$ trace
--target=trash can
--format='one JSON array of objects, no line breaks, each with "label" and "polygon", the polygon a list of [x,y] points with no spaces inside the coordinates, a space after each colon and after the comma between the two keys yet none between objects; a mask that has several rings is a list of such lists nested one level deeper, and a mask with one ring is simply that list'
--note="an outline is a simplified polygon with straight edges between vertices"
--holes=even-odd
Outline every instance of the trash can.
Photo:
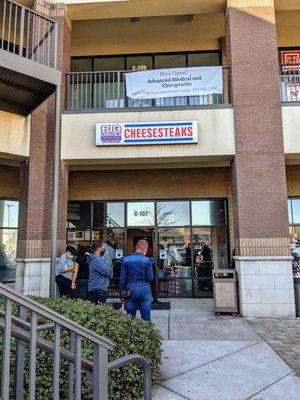
[{"label": "trash can", "polygon": [[294,288],[295,298],[296,312],[296,316],[299,317],[300,317],[300,277],[294,277]]},{"label": "trash can", "polygon": [[231,313],[235,315],[238,313],[237,288],[236,270],[230,269],[219,269],[217,270],[213,270],[213,281],[214,303],[214,308],[215,314],[223,313]]}]

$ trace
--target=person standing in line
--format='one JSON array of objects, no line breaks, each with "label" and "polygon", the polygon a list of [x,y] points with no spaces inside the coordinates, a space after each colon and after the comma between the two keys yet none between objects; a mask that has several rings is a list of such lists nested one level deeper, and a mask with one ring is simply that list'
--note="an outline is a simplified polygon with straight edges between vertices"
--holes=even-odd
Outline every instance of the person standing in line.
[{"label": "person standing in line", "polygon": [[113,274],[113,262],[115,259],[115,250],[111,241],[107,239],[106,243],[103,244],[105,251],[103,255],[103,258],[107,265],[111,270],[112,276]]},{"label": "person standing in line", "polygon": [[88,254],[89,256],[90,248],[81,246],[79,249],[78,254],[76,261],[78,265],[78,272],[77,276],[76,289],[78,298],[82,299],[83,300],[87,300],[88,295],[88,291],[89,269],[89,265],[87,259]]},{"label": "person standing in line", "polygon": [[89,274],[88,289],[89,299],[95,304],[102,303],[106,303],[109,283],[109,278],[111,275],[111,270],[104,261],[103,257],[105,250],[103,244],[97,243],[93,243],[91,247],[92,254],[88,255],[87,259],[89,266]]},{"label": "person standing in line", "polygon": [[150,283],[154,278],[153,267],[153,260],[145,256],[148,249],[148,244],[146,240],[139,240],[135,248],[135,252],[128,256],[123,258],[121,262],[120,287],[121,291],[128,289],[131,293],[130,298],[125,300],[125,308],[127,313],[135,317],[138,307],[140,311],[142,319],[146,321],[151,321],[151,315],[152,293]]},{"label": "person standing in line", "polygon": [[65,296],[74,299],[75,297],[76,281],[78,268],[77,263],[73,261],[73,257],[77,254],[75,248],[71,246],[67,246],[66,250],[59,258],[57,264],[57,274],[55,280],[58,286],[60,294],[60,297]]}]

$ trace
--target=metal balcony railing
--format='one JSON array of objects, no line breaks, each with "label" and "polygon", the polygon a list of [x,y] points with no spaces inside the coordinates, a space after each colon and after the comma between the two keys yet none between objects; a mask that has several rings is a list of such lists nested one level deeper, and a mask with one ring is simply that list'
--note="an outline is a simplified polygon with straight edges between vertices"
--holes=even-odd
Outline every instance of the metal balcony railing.
[{"label": "metal balcony railing", "polygon": [[[29,353],[29,378],[26,384],[29,391],[28,400],[36,399],[36,376],[38,349],[48,353],[53,359],[52,400],[60,400],[60,369],[63,363],[68,362],[68,399],[81,399],[81,383],[82,371],[86,371],[89,383],[93,387],[93,400],[108,400],[108,372],[133,363],[138,363],[142,368],[144,376],[144,400],[151,400],[151,377],[149,365],[144,358],[136,354],[128,355],[108,363],[108,351],[115,347],[110,341],[79,325],[46,307],[18,293],[12,289],[0,283],[0,296],[4,301],[4,309],[0,309],[0,324],[2,351],[1,400],[7,400],[12,397],[16,400],[24,400],[24,383],[25,353]],[[82,341],[91,343],[93,347],[93,359],[89,360],[82,356]],[[61,330],[69,332],[69,348],[61,347]],[[14,371],[11,370],[11,350],[14,345],[12,338],[16,341],[16,358]],[[49,329],[53,331],[53,341],[47,340],[38,333]],[[41,317],[46,323],[38,324]],[[17,307],[18,315],[14,312]]]},{"label": "metal balcony railing", "polygon": [[281,98],[282,102],[300,102],[300,64],[288,63],[290,64],[279,64],[280,84],[281,94]]},{"label": "metal balcony railing", "polygon": [[16,3],[10,0],[0,0],[0,49],[7,51],[25,58],[45,65],[56,69],[57,63],[56,57],[57,51],[57,30],[56,23],[52,20],[42,15]]},{"label": "metal balcony railing", "polygon": [[90,72],[71,72],[66,75],[67,83],[67,110],[74,111],[81,110],[96,109],[100,110],[107,109],[122,109],[162,107],[182,107],[221,104],[229,104],[229,93],[228,89],[229,73],[229,67],[223,67],[223,94],[216,94],[200,96],[178,97],[138,100],[129,99],[126,95],[125,84],[125,73],[135,71],[112,71]]}]

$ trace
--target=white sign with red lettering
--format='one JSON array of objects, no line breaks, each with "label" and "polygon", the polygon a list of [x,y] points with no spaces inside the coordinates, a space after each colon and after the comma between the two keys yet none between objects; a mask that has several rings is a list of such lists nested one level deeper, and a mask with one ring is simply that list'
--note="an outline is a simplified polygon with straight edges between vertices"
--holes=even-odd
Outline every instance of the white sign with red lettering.
[{"label": "white sign with red lettering", "polygon": [[164,144],[177,144],[198,143],[197,121],[165,121],[161,122],[139,122],[117,123],[96,123],[96,146],[102,146],[127,145],[141,145]]}]

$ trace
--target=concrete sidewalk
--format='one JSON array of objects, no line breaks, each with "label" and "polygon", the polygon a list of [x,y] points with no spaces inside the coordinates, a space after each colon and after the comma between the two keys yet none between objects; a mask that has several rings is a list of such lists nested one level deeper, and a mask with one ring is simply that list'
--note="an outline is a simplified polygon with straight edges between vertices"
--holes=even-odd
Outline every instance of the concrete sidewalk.
[{"label": "concrete sidewalk", "polygon": [[239,317],[225,316],[215,317],[213,313],[213,299],[171,299],[171,311],[153,311],[153,321],[160,330],[164,338],[164,352],[160,375],[160,384],[154,395],[155,400],[296,400],[300,400],[300,378],[296,376],[291,368],[270,346],[263,338],[254,331],[247,321]]}]

